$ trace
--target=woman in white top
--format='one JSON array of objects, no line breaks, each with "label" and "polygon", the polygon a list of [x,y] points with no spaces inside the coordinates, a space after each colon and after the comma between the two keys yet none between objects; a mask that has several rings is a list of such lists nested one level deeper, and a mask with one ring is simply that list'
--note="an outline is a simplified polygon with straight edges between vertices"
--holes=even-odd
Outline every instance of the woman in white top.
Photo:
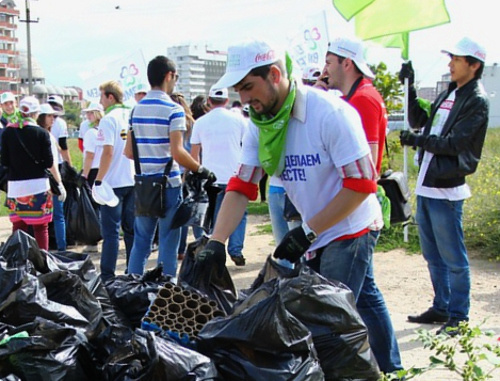
[{"label": "woman in white top", "polygon": [[99,123],[104,115],[102,104],[96,103],[91,103],[88,108],[82,110],[86,113],[86,117],[89,121],[89,128],[83,138],[83,163],[82,176],[86,178],[90,187],[92,187],[97,174],[102,151],[102,147],[96,145],[98,128]]}]

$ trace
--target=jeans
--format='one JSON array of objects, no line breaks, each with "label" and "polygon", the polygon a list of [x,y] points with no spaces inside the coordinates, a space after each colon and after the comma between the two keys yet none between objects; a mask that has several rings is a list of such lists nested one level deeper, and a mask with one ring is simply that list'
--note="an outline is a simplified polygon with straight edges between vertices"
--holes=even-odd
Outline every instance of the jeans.
[{"label": "jeans", "polygon": [[[230,256],[242,256],[242,252],[244,243],[246,226],[247,216],[247,211],[245,210],[244,214],[240,222],[232,234],[230,235],[227,250]],[[216,185],[223,190],[217,194],[215,209],[214,214],[214,227],[225,193],[226,185]]]},{"label": "jeans", "polygon": [[58,199],[59,196],[53,195],[53,222],[55,239],[56,239],[57,250],[62,252],[66,251],[67,246],[66,241],[66,228],[63,202]]},{"label": "jeans", "polygon": [[462,221],[463,207],[463,200],[457,201],[443,200],[417,196],[417,208],[416,219],[418,226],[421,247],[424,258],[427,262],[431,280],[435,294],[432,307],[438,312],[459,320],[468,320],[470,304],[470,290],[471,284],[469,262],[464,240]]},{"label": "jeans", "polygon": [[114,278],[119,250],[120,226],[123,230],[127,262],[128,264],[131,249],[134,241],[134,198],[133,187],[113,188],[113,190],[119,201],[117,207],[110,207],[106,205],[101,205],[100,209],[101,213],[101,222],[102,246],[100,266],[101,270],[101,278],[105,281]]},{"label": "jeans", "polygon": [[128,266],[128,273],[133,274],[143,274],[149,257],[151,253],[151,247],[157,226],[159,230],[159,246],[157,264],[163,263],[163,274],[175,277],[177,268],[177,256],[181,232],[181,228],[171,229],[172,221],[176,211],[182,200],[181,187],[177,187],[171,188],[169,187],[165,189],[166,211],[166,215],[162,218],[139,216],[135,216],[134,231],[134,241]]},{"label": "jeans", "polygon": [[345,240],[333,241],[323,248],[316,257],[306,263],[313,269],[328,279],[340,281],[351,289],[356,300],[357,309],[368,329],[370,346],[381,370],[386,373],[402,369],[401,359],[399,349],[389,313],[382,295],[375,283],[373,269],[373,253],[379,235],[379,231],[372,231],[359,237]]},{"label": "jeans", "polygon": [[[288,222],[284,219],[283,215],[285,199],[285,194],[283,189],[283,192],[269,192],[268,197],[268,203],[269,211],[272,227],[273,236],[276,246],[281,242],[283,238],[288,232],[290,230],[301,225],[301,221],[292,221]],[[295,266],[287,260],[283,259],[277,259],[276,261],[281,265],[287,267],[292,268]]]}]

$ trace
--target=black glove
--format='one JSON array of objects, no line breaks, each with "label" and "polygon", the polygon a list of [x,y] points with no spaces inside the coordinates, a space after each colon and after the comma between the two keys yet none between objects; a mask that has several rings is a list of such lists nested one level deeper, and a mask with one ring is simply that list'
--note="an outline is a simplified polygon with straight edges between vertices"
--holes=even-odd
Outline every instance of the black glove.
[{"label": "black glove", "polygon": [[416,134],[412,132],[407,130],[404,130],[400,132],[400,142],[402,146],[411,146],[414,148],[423,146],[425,140],[424,136],[420,134]]},{"label": "black glove", "polygon": [[218,276],[222,277],[225,268],[226,258],[226,252],[225,245],[221,242],[214,240],[209,240],[205,247],[197,253],[195,257],[196,265],[207,266],[212,268],[215,266]]},{"label": "black glove", "polygon": [[209,169],[202,166],[200,166],[197,172],[193,173],[196,175],[200,178],[202,179],[206,179],[207,180],[207,184],[214,184],[217,179],[214,173],[209,170]]},{"label": "black glove", "polygon": [[276,258],[285,259],[293,263],[297,262],[301,257],[307,250],[311,245],[311,243],[307,237],[303,228],[300,226],[289,231],[283,238],[281,242],[276,249],[273,255]]},{"label": "black glove", "polygon": [[409,86],[413,86],[415,78],[415,74],[412,65],[411,61],[406,62],[408,63],[403,63],[401,69],[399,73],[399,78],[400,82],[404,85],[404,79],[408,77]]}]

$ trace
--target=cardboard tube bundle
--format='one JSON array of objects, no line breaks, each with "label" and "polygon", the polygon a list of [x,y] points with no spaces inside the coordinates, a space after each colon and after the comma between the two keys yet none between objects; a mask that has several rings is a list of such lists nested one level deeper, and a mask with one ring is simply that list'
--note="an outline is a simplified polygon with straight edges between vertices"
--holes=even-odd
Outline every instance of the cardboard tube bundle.
[{"label": "cardboard tube bundle", "polygon": [[177,332],[181,337],[184,333],[190,337],[195,337],[198,333],[209,320],[219,316],[225,316],[225,313],[219,309],[216,302],[207,298],[178,286],[171,283],[167,283],[159,290],[156,298],[150,306],[146,315],[143,319],[143,323],[156,326],[163,330]]}]

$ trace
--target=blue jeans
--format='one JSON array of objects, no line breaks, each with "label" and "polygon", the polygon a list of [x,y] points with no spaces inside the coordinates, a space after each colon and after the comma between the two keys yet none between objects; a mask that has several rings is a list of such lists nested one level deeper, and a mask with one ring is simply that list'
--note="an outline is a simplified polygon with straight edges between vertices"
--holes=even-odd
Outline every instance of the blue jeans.
[{"label": "blue jeans", "polygon": [[[232,234],[230,235],[227,250],[230,256],[242,256],[242,252],[244,244],[246,226],[247,216],[247,211],[245,210],[244,214],[240,222]],[[223,190],[218,193],[214,212],[214,227],[216,222],[217,218],[225,193],[227,185],[216,185]]]},{"label": "blue jeans", "polygon": [[171,229],[172,221],[176,211],[182,200],[181,187],[176,187],[172,188],[168,187],[165,191],[166,209],[166,215],[162,218],[136,216],[134,226],[134,241],[128,266],[128,273],[133,274],[143,274],[149,257],[151,253],[151,247],[157,226],[159,230],[159,246],[157,263],[163,263],[163,274],[176,276],[178,247],[180,242],[181,228]]},{"label": "blue jeans", "polygon": [[[285,193],[283,189],[282,193],[278,191],[269,191],[268,198],[268,203],[269,211],[272,227],[273,236],[276,246],[281,242],[283,238],[288,232],[290,230],[301,225],[301,221],[293,221],[287,222],[283,216],[285,200]],[[294,267],[293,263],[283,259],[277,259],[276,261],[281,265],[287,267],[292,268]],[[270,190],[271,190],[272,186],[270,186]]]},{"label": "blue jeans", "polygon": [[356,238],[330,242],[315,258],[307,262],[312,269],[329,279],[340,281],[351,289],[355,298],[358,311],[368,329],[370,346],[381,370],[386,373],[402,369],[401,359],[399,349],[389,313],[382,295],[375,283],[373,268],[373,253],[380,232],[375,230]]},{"label": "blue jeans", "polygon": [[64,203],[59,200],[57,195],[53,195],[53,221],[54,231],[56,242],[58,252],[59,251],[66,251],[67,247],[66,240],[66,228],[64,212]]},{"label": "blue jeans", "polygon": [[100,266],[101,268],[101,278],[105,281],[115,276],[116,265],[119,251],[119,242],[120,226],[124,234],[124,240],[126,248],[126,257],[128,262],[134,239],[134,198],[133,187],[113,188],[113,190],[119,200],[117,207],[111,207],[104,205],[100,206],[101,216],[101,222],[102,246]]},{"label": "blue jeans", "polygon": [[449,314],[451,319],[468,320],[470,304],[470,290],[471,284],[469,262],[464,240],[462,221],[463,207],[463,200],[457,201],[441,200],[417,196],[417,207],[416,220],[418,224],[420,243],[424,258],[427,262],[431,280],[435,295],[432,308],[443,314]]}]

